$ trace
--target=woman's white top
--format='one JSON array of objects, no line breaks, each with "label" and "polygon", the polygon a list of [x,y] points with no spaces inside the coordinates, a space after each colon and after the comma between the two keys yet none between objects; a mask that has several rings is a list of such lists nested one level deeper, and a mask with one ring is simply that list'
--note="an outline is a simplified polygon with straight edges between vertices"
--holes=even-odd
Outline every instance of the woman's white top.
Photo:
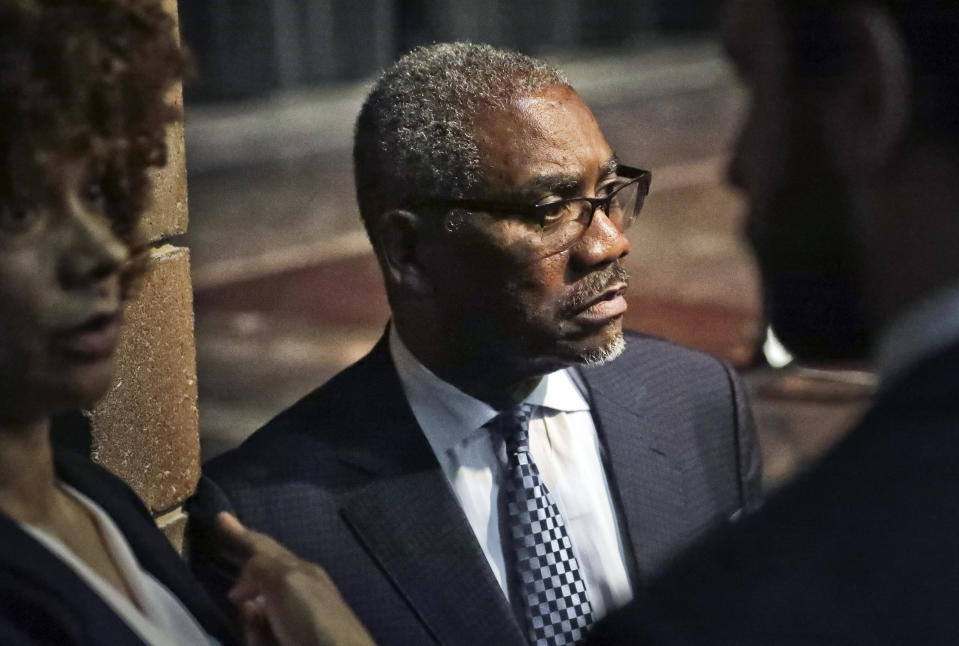
[{"label": "woman's white top", "polygon": [[140,565],[125,538],[103,509],[87,497],[68,485],[60,483],[61,488],[90,511],[102,534],[108,551],[140,608],[91,568],[60,540],[47,532],[34,526],[21,523],[21,527],[66,564],[149,646],[208,646],[219,643],[206,634],[195,618],[171,592]]}]

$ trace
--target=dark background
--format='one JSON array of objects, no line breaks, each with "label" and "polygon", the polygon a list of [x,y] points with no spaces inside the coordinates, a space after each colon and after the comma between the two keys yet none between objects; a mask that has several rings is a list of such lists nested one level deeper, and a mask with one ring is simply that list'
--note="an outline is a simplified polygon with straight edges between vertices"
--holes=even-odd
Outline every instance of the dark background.
[{"label": "dark background", "polygon": [[369,0],[205,0],[180,3],[182,31],[195,54],[201,80],[189,89],[189,99],[201,101],[247,98],[280,89],[344,81],[370,76],[412,47],[437,41],[468,40],[513,48],[531,54],[631,47],[653,34],[670,35],[713,30],[718,22],[721,0],[607,0],[600,2],[582,0]]},{"label": "dark background", "polygon": [[187,91],[186,127],[191,232],[178,242],[191,249],[198,358],[201,439],[205,458],[236,445],[263,423],[368,351],[382,333],[389,311],[377,266],[356,210],[351,159],[353,122],[373,78],[412,46],[440,41],[469,40],[514,48],[546,59],[560,67],[594,113],[609,143],[622,160],[653,171],[652,190],[642,214],[629,232],[632,250],[624,263],[632,275],[625,325],[724,357],[742,370],[753,395],[769,484],[778,484],[832,443],[869,400],[871,375],[772,370],[757,351],[765,330],[754,263],[741,235],[744,201],[723,182],[731,140],[742,119],[745,94],[717,44],[720,0],[489,0],[187,0],[180,3],[183,37],[194,53],[198,75]]}]

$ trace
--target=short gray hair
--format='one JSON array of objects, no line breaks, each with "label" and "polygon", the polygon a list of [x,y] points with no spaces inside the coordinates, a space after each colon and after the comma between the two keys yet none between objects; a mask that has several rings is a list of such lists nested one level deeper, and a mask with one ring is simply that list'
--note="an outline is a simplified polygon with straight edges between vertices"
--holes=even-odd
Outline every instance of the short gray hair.
[{"label": "short gray hair", "polygon": [[564,75],[551,66],[514,51],[493,48],[489,45],[466,43],[443,43],[411,50],[383,73],[373,86],[361,110],[356,124],[354,146],[354,171],[359,209],[370,238],[375,241],[375,231],[380,215],[417,197],[440,196],[457,198],[467,196],[483,185],[478,151],[474,136],[476,115],[489,110],[506,109],[515,99],[536,94],[551,86],[569,84]]}]

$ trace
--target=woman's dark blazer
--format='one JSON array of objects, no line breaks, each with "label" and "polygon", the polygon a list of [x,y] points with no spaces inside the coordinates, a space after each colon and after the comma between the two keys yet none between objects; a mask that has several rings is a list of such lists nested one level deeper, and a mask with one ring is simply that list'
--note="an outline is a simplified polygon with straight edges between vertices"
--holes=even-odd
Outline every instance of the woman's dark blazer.
[{"label": "woman's dark blazer", "polygon": [[[109,644],[113,646],[138,645],[144,643],[73,570],[5,515],[0,514],[0,644],[7,646],[46,644],[62,646]],[[146,507],[128,486],[106,470],[85,457],[61,450],[56,454],[56,469],[58,477],[100,505],[113,520],[126,539],[141,565],[172,592],[194,616],[207,633],[225,645],[234,643],[226,623],[177,553],[156,526]]]}]

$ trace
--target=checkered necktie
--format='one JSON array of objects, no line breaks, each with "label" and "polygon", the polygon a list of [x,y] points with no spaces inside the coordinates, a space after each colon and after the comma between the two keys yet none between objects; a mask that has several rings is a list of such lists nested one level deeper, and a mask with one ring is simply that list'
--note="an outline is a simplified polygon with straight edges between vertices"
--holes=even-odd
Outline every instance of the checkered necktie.
[{"label": "checkered necktie", "polygon": [[543,481],[529,451],[528,424],[534,407],[529,404],[522,404],[514,409],[502,413],[488,424],[492,432],[500,434],[505,440],[508,463],[503,489],[510,535],[502,540],[508,560],[512,556],[516,574],[517,601],[524,613],[526,633],[531,646],[562,646],[580,643],[592,621],[591,606],[563,519],[553,498]]}]

